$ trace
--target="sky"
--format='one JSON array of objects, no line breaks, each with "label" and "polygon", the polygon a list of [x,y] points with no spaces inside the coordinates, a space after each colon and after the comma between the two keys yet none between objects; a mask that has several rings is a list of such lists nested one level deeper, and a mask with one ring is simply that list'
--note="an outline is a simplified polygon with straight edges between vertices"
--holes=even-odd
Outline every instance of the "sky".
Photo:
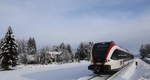
[{"label": "sky", "polygon": [[85,41],[89,42],[90,41],[99,42],[110,41],[114,41],[120,46],[128,49],[132,52],[136,54],[139,52],[139,49],[142,43],[143,44],[150,43],[150,0],[0,0],[0,38],[3,38],[7,30],[8,26],[12,26],[14,33],[16,39],[27,39],[30,37],[34,37],[38,45],[38,47],[57,44],[64,42],[70,44],[75,47],[79,45],[79,43]]}]

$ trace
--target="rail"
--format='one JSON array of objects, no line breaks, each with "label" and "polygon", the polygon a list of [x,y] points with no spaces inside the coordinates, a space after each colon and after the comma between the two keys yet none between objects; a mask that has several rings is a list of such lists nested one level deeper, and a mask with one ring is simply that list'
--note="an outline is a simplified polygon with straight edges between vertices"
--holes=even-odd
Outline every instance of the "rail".
[{"label": "rail", "polygon": [[130,63],[123,68],[119,71],[111,75],[104,75],[96,74],[88,78],[87,80],[99,80],[97,79],[104,80],[112,80],[123,71],[127,69],[128,67],[129,69],[129,67],[134,61]]}]

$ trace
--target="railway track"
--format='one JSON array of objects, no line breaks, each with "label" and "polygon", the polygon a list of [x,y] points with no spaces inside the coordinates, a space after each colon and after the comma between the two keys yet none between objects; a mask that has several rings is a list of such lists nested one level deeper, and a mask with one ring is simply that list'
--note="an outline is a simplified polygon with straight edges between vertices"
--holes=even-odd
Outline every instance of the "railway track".
[{"label": "railway track", "polygon": [[95,75],[93,76],[86,80],[91,80],[99,75]]},{"label": "railway track", "polygon": [[123,68],[117,72],[116,73],[104,74],[98,74],[90,75],[88,79],[86,80],[110,80],[114,77],[116,76],[121,72],[130,66],[133,62],[127,65]]},{"label": "railway track", "polygon": [[112,75],[94,75],[90,77],[86,80],[106,80]]}]

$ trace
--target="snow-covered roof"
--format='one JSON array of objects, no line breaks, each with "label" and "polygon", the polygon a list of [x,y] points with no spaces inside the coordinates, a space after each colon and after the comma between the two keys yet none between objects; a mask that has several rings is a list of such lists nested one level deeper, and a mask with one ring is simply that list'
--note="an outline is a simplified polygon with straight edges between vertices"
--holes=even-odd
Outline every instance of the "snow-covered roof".
[{"label": "snow-covered roof", "polygon": [[27,58],[28,60],[32,61],[36,60],[35,59],[34,55],[28,55]]},{"label": "snow-covered roof", "polygon": [[50,51],[49,50],[48,54],[52,54],[56,55],[57,54],[61,54],[62,52]]}]

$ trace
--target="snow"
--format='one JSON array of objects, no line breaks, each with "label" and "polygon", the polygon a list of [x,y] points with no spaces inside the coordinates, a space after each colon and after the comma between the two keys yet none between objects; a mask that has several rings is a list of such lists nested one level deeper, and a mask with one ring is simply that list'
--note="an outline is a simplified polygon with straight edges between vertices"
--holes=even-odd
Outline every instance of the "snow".
[{"label": "snow", "polygon": [[54,55],[61,54],[62,52],[50,51],[48,51],[49,54]]},{"label": "snow", "polygon": [[[95,78],[90,80],[107,80],[105,79],[112,80],[150,80],[150,65],[146,63],[140,59],[135,59],[134,61],[122,69],[121,70],[110,77],[109,78],[106,76],[108,75],[104,76],[97,77]],[[86,77],[82,77],[78,80],[87,80],[93,76],[84,76]],[[138,63],[136,66],[136,61]],[[146,59],[149,60],[150,60],[150,59]]]},{"label": "snow", "polygon": [[93,75],[91,75],[89,76],[82,77],[79,79],[77,80],[105,80],[111,75],[101,75],[95,76],[95,74],[93,78]]},{"label": "snow", "polygon": [[[23,65],[17,66],[15,70],[5,71],[0,71],[0,80],[87,80],[93,76],[94,74],[90,71],[87,68],[90,63],[85,61],[83,61],[79,63],[74,63],[58,64],[40,65]],[[110,78],[108,79],[111,80],[150,80],[150,65],[139,59],[135,59],[131,64],[124,68],[120,71],[118,72]],[[91,79],[94,80],[105,80],[110,75],[104,76],[101,75],[101,76]],[[134,64],[137,62],[138,62],[138,65]]]},{"label": "snow", "polygon": [[[135,59],[133,63],[132,63],[126,68],[118,73],[118,75],[113,77],[111,80],[150,80],[150,65],[139,59]],[[135,62],[136,63],[137,61],[138,65],[136,66]]]},{"label": "snow", "polygon": [[26,65],[16,66],[18,67],[14,70],[8,71],[0,71],[0,80],[77,80],[81,77],[86,76],[92,74],[91,71],[88,70],[87,67],[89,64],[89,62],[83,61],[79,63],[73,63],[63,64],[59,64],[43,65],[30,65],[24,66]]}]

